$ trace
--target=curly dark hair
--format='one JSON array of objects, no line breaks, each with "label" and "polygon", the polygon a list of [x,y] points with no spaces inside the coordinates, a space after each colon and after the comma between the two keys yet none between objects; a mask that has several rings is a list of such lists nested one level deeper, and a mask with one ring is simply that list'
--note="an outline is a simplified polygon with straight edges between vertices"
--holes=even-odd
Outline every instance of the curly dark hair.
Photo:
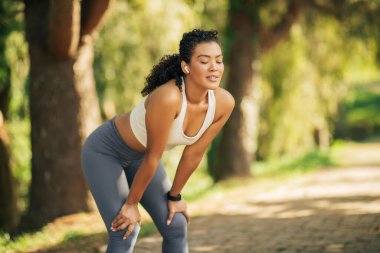
[{"label": "curly dark hair", "polygon": [[195,29],[191,31],[183,34],[179,47],[179,54],[167,55],[161,58],[158,64],[153,67],[149,75],[147,76],[145,86],[141,92],[143,96],[147,95],[159,86],[167,82],[172,79],[175,79],[176,84],[181,91],[181,77],[183,76],[183,72],[180,64],[182,60],[189,64],[194,49],[199,43],[212,41],[216,42],[220,44],[217,36],[218,32],[215,30],[210,30],[208,31],[199,29]]}]

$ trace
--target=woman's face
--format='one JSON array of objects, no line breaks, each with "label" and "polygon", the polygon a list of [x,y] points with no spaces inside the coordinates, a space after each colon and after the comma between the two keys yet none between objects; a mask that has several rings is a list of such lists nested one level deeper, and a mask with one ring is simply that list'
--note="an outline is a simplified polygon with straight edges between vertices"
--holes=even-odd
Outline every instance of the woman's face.
[{"label": "woman's face", "polygon": [[214,90],[219,86],[224,70],[223,58],[221,48],[217,42],[202,42],[196,46],[191,57],[190,62],[188,65],[189,74],[185,74],[192,80],[193,83],[202,87],[206,89],[210,89]]}]

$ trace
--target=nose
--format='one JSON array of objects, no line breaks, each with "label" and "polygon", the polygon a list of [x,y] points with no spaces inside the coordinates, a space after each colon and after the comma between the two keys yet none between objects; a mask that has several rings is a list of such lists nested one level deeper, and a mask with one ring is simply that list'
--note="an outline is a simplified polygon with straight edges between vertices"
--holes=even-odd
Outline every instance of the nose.
[{"label": "nose", "polygon": [[215,61],[211,61],[210,71],[217,71],[217,63]]}]

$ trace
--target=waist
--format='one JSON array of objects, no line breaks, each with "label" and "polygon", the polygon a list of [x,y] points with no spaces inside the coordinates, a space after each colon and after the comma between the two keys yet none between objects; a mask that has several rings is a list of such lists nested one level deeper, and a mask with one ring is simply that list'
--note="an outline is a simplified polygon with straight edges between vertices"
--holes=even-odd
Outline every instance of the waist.
[{"label": "waist", "polygon": [[94,152],[102,154],[111,156],[119,160],[122,165],[125,166],[131,161],[140,160],[144,157],[145,153],[137,151],[128,145],[121,137],[115,126],[114,122],[114,118],[108,120],[95,129],[86,139],[82,148],[82,152]]},{"label": "waist", "polygon": [[127,112],[127,113],[117,116],[114,117],[114,121],[115,127],[119,133],[124,142],[129,146],[135,150],[139,152],[144,152],[146,149],[146,147],[140,143],[140,142],[137,138],[131,127],[130,120],[130,112]]}]

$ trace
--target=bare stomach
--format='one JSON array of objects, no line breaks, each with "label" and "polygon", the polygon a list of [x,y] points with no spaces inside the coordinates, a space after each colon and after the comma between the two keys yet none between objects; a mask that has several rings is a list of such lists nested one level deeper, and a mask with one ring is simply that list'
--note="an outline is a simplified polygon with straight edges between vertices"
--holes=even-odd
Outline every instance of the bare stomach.
[{"label": "bare stomach", "polygon": [[144,152],[146,149],[138,140],[132,131],[130,124],[130,112],[129,112],[119,115],[115,118],[115,124],[117,129],[125,143],[131,148],[139,152]]}]

